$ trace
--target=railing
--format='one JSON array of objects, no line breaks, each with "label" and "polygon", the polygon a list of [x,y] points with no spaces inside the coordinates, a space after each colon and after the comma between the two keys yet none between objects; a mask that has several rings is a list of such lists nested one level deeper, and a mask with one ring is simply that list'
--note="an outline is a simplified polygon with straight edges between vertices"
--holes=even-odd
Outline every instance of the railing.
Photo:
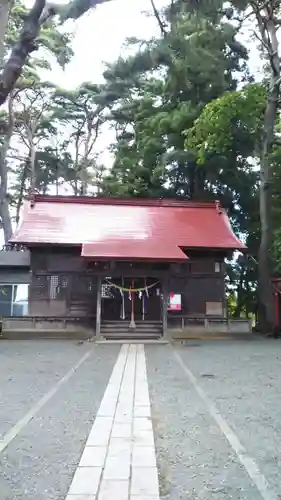
[{"label": "railing", "polygon": [[22,317],[2,317],[2,327],[3,331],[8,331],[12,330],[21,331],[45,331],[54,330],[58,331],[67,330],[72,330],[80,327],[85,328],[95,328],[95,316],[86,318],[65,316],[60,317],[40,316],[26,316]]},{"label": "railing", "polygon": [[252,333],[252,320],[244,318],[228,318],[216,316],[188,316],[182,315],[180,316],[168,316],[168,329],[172,330],[176,330],[181,332],[194,331],[217,332],[226,333],[230,332],[241,333]]},{"label": "railing", "polygon": [[29,250],[24,246],[20,244],[4,244],[0,250],[0,251],[5,252],[16,252],[14,251],[21,252],[28,252]]},{"label": "railing", "polygon": [[0,250],[0,266],[5,267],[13,267],[18,266],[25,267],[29,267],[30,263],[30,253],[28,249],[22,245],[4,245]]}]

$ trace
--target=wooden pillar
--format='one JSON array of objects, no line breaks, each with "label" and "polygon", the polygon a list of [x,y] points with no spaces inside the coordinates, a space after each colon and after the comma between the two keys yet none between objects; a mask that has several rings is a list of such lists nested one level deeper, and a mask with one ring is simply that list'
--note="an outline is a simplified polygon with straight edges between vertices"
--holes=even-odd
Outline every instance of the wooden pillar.
[{"label": "wooden pillar", "polygon": [[165,277],[162,282],[162,286],[163,288],[162,292],[163,296],[162,318],[163,330],[163,336],[165,339],[168,335],[167,315],[168,313],[168,300],[169,290],[168,283],[168,279],[169,278]]},{"label": "wooden pillar", "polygon": [[[129,328],[135,329],[136,328],[135,319],[135,313],[134,309],[135,305],[135,293],[134,291],[131,291],[131,322],[130,320]],[[131,283],[132,290],[134,290],[135,283],[133,278],[132,280],[132,285]]]},{"label": "wooden pillar", "polygon": [[100,276],[97,279],[97,294],[96,313],[96,339],[99,339],[100,337],[101,323],[101,290],[102,280]]}]

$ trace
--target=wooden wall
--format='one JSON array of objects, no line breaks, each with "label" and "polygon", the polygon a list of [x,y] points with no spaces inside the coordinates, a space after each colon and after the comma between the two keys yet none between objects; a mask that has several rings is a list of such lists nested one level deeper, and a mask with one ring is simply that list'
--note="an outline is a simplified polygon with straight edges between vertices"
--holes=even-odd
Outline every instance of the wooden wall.
[{"label": "wooden wall", "polygon": [[[70,247],[65,249],[43,248],[31,248],[31,269],[32,273],[29,300],[31,316],[84,316],[95,317],[98,277],[118,277],[123,276],[142,277],[153,277],[168,283],[168,291],[182,294],[182,314],[191,316],[204,315],[209,311],[221,308],[221,314],[224,314],[224,298],[225,294],[224,281],[224,254],[212,252],[191,252],[191,259],[185,264],[147,263],[88,263],[80,257],[81,248]],[[179,312],[169,312],[169,315],[177,315]]]},{"label": "wooden wall", "polygon": [[73,248],[63,249],[37,249],[31,249],[31,260],[32,282],[30,287],[29,306],[29,314],[33,316],[72,316],[81,317],[85,316],[94,318],[96,310],[97,278],[94,274],[88,272],[80,255],[80,249]]},{"label": "wooden wall", "polygon": [[[210,314],[211,311],[215,312],[220,310],[222,315],[225,313],[225,266],[223,256],[219,255],[214,255],[210,257],[195,257],[185,266],[183,274],[181,269],[178,273],[174,273],[169,279],[169,291],[175,293],[182,293],[182,314],[192,316]],[[180,314],[177,312],[169,312],[170,316]],[[215,313],[212,315],[219,315],[221,314]]]}]

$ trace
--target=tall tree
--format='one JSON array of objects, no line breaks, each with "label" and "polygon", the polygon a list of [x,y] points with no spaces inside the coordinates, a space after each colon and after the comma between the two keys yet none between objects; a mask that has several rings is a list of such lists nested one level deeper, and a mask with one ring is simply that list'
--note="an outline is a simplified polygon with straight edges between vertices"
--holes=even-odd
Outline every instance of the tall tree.
[{"label": "tall tree", "polygon": [[[281,8],[280,1],[272,0],[234,0],[232,4],[238,12],[241,24],[245,20],[252,23],[254,34],[258,42],[261,55],[267,62],[267,91],[266,104],[263,116],[263,122],[262,139],[259,152],[260,176],[259,210],[261,234],[258,260],[259,268],[259,303],[263,320],[263,328],[272,330],[274,323],[274,306],[271,279],[272,266],[271,259],[272,237],[272,190],[273,168],[272,155],[276,138],[275,132],[280,96],[281,73],[280,58],[281,57],[278,38],[278,32],[281,22]],[[233,10],[232,16],[236,15]]]},{"label": "tall tree", "polygon": [[130,46],[140,47],[136,54],[127,58],[120,58],[116,64],[109,66],[105,74],[107,95],[112,98],[111,109],[111,118],[116,131],[116,141],[112,148],[115,158],[112,170],[105,182],[105,190],[110,193],[117,192],[135,195],[180,195],[192,198],[200,198],[209,196],[206,170],[199,166],[192,152],[185,148],[185,138],[183,132],[191,127],[205,105],[220,96],[224,91],[237,88],[237,74],[246,77],[246,50],[236,39],[236,29],[227,20],[224,14],[222,1],[208,9],[200,4],[199,11],[187,2],[176,2],[163,12],[155,12],[160,30],[161,37],[147,42],[135,40],[129,40]]},{"label": "tall tree", "polygon": [[89,186],[93,181],[95,176],[98,181],[97,171],[101,172],[97,163],[95,147],[100,131],[105,119],[103,112],[105,105],[102,94],[102,87],[94,84],[85,83],[73,91],[66,91],[58,89],[54,97],[53,115],[59,127],[64,127],[64,147],[70,153],[71,163],[68,167],[68,180],[72,187],[75,195],[83,195],[87,194]]},{"label": "tall tree", "polygon": [[[18,94],[15,99],[15,125],[14,129],[13,142],[20,151],[21,155],[19,161],[13,162],[10,169],[11,173],[19,180],[19,192],[17,192],[17,199],[16,203],[17,209],[16,217],[18,220],[19,210],[23,197],[29,189],[31,191],[44,189],[48,184],[46,173],[43,165],[40,165],[41,169],[39,170],[38,154],[44,150],[44,145],[48,144],[51,135],[55,135],[58,132],[54,124],[52,109],[52,98],[56,89],[49,83],[40,82],[29,89],[26,89],[24,93]],[[15,186],[11,185],[11,191],[13,191]]]},{"label": "tall tree", "polygon": [[[16,108],[16,104],[22,100],[24,103],[24,95],[36,88],[38,93],[40,81],[39,72],[41,68],[50,69],[50,65],[46,59],[42,58],[30,58],[27,62],[21,77],[13,89],[8,98],[8,107],[1,112],[2,135],[0,142],[0,215],[6,243],[12,235],[12,225],[9,207],[10,196],[8,189],[8,166],[7,155],[10,149],[13,136],[18,117]],[[40,44],[50,53],[54,55],[61,64],[65,64],[70,59],[72,52],[70,45],[71,37],[66,33],[60,33],[56,22],[51,21],[42,30]],[[8,54],[15,41],[17,30],[23,16],[26,12],[25,6],[20,1],[16,1],[12,9],[5,38],[5,53]]]},{"label": "tall tree", "polygon": [[[25,64],[30,54],[38,48],[41,28],[45,26],[49,19],[55,16],[59,17],[61,24],[69,19],[77,19],[90,9],[111,0],[72,0],[67,4],[46,3],[46,0],[35,0],[32,8],[26,13],[22,19],[20,32],[17,34],[17,38],[8,57],[4,63],[2,72],[0,74],[0,105],[4,103],[21,75]],[[6,32],[9,12],[13,4],[11,0],[1,0],[0,9],[0,48],[0,62],[1,60],[1,49]]]}]

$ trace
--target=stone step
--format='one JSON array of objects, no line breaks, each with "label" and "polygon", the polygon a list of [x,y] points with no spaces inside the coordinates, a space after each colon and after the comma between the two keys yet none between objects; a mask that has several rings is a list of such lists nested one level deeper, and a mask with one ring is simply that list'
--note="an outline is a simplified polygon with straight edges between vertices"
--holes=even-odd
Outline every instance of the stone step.
[{"label": "stone step", "polygon": [[137,340],[146,339],[158,339],[162,337],[163,328],[161,322],[152,322],[136,321],[136,328],[130,328],[130,321],[103,321],[101,324],[101,336],[107,339],[113,339],[120,340],[133,339]]},{"label": "stone step", "polygon": [[[107,324],[115,324],[119,323],[121,324],[130,323],[130,321],[129,319],[121,320],[123,319],[111,320],[104,320],[103,318],[102,323]],[[135,323],[138,324],[162,324],[162,321],[160,320],[135,320]]]},{"label": "stone step", "polygon": [[[122,321],[118,322],[102,322],[101,325],[102,326],[106,328],[129,328],[130,326],[130,322],[128,321],[125,322]],[[150,328],[158,328],[162,329],[162,323],[139,322],[135,322],[136,327],[145,329]]]},{"label": "stone step", "polygon": [[122,329],[124,330],[118,329],[104,329],[102,327],[100,331],[102,335],[124,335],[122,334],[129,335],[135,335],[137,334],[145,336],[148,335],[152,335],[161,336],[162,334],[162,330],[154,330],[150,329],[150,330],[130,329]]},{"label": "stone step", "polygon": [[133,332],[121,333],[123,332],[108,333],[110,332],[102,333],[101,331],[101,336],[109,340],[127,340],[131,339],[136,340],[140,340],[144,339],[151,340],[156,340],[162,337],[162,335],[161,334],[149,333]]},{"label": "stone step", "polygon": [[123,331],[137,330],[142,331],[162,331],[162,326],[153,326],[149,325],[143,326],[136,325],[136,327],[134,328],[132,328],[128,325],[116,326],[118,325],[101,325],[101,329],[108,331],[108,330]]}]

